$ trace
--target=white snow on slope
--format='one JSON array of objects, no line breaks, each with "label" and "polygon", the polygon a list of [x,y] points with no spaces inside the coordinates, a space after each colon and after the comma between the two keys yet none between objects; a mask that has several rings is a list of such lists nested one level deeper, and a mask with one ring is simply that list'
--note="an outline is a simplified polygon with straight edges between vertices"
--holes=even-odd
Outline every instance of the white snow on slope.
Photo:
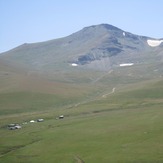
[{"label": "white snow on slope", "polygon": [[130,66],[134,65],[134,63],[125,63],[118,65],[121,67]]},{"label": "white snow on slope", "polygon": [[79,65],[75,63],[73,63],[72,62],[71,66],[75,67]]},{"label": "white snow on slope", "polygon": [[147,40],[148,45],[152,47],[155,47],[160,45],[163,41],[163,40]]},{"label": "white snow on slope", "polygon": [[124,31],[123,34],[124,37],[126,35]]}]

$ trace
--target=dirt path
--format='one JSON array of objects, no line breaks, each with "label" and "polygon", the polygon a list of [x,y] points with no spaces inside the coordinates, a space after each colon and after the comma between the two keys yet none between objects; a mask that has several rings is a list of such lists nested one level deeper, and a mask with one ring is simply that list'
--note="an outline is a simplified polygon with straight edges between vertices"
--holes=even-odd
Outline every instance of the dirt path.
[{"label": "dirt path", "polygon": [[92,78],[93,81],[92,82],[93,84],[97,82],[109,74],[110,74],[114,71],[112,70],[110,70],[110,71],[102,75],[96,79],[93,80]]},{"label": "dirt path", "polygon": [[115,87],[114,87],[111,92],[110,92],[101,96],[104,98],[105,98],[109,95],[114,93],[115,91]]},{"label": "dirt path", "polygon": [[[89,102],[94,101],[101,98],[101,96],[99,97],[97,97],[92,99],[86,100],[82,102],[80,102],[74,105],[69,106],[68,108],[78,107],[80,105],[85,104]],[[109,95],[114,93],[116,88],[114,87],[111,92],[108,93],[103,95],[102,94],[102,98],[105,98]]]},{"label": "dirt path", "polygon": [[79,156],[75,156],[74,158],[76,162],[77,163],[85,163]]}]

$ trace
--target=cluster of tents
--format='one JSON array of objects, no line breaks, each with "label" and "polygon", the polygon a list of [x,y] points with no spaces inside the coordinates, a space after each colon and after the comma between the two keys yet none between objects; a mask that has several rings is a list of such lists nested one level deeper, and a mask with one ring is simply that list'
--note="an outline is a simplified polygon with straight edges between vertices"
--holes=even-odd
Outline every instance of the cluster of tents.
[{"label": "cluster of tents", "polygon": [[16,124],[9,124],[8,127],[9,130],[14,130],[23,128],[20,126],[22,125]]},{"label": "cluster of tents", "polygon": [[[8,124],[7,128],[10,130],[13,130],[20,129],[23,127],[21,125],[16,123],[11,123],[13,124]],[[36,120],[32,120],[28,121],[31,123],[36,122],[42,122],[45,120],[41,118],[42,119],[38,119],[35,121]],[[29,122],[25,122],[21,124],[23,124],[23,125],[28,123]]]},{"label": "cluster of tents", "polygon": [[[23,127],[21,125],[16,123],[11,123],[13,124],[8,124],[7,128],[10,130],[13,130],[20,129]],[[41,118],[40,118],[36,120],[30,120],[29,123],[42,122],[45,120]],[[57,119],[60,118],[58,119],[63,119],[64,117],[64,115],[60,115]],[[28,122],[24,122],[24,123],[21,124],[23,125],[28,124]]]}]

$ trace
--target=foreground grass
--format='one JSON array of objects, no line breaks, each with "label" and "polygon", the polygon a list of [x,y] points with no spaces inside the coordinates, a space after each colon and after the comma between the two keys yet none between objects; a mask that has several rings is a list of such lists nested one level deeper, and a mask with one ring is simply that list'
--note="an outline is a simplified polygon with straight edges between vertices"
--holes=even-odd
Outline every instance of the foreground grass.
[{"label": "foreground grass", "polygon": [[163,162],[162,149],[163,139],[162,141],[163,132],[161,128],[163,122],[162,118],[163,112],[161,108],[139,108],[141,109],[111,111],[109,112],[95,113],[85,116],[68,117],[63,120],[49,120],[42,123],[31,124],[24,126],[22,130],[12,131],[5,131],[1,137],[1,156],[0,160],[3,162],[67,162],[75,162],[75,158],[78,157],[85,162],[135,162]]},{"label": "foreground grass", "polygon": [[[162,127],[163,119],[163,108],[162,110],[163,102],[162,81],[148,85],[142,89],[138,89],[122,92],[112,94],[105,98],[103,98],[67,109],[51,110],[45,114],[41,114],[45,116],[45,122],[23,125],[22,130],[10,131],[2,127],[0,130],[1,139],[0,140],[0,153],[1,151],[0,161],[6,163],[15,163],[19,162],[26,163],[35,163],[37,162],[42,163],[46,162],[51,163],[55,162],[58,163],[69,163],[82,162],[97,163],[101,162],[105,163],[112,162],[130,162],[147,163],[163,162],[163,131]],[[65,118],[61,120],[54,118],[61,113],[65,114]],[[21,113],[24,119],[31,116],[29,114],[27,117]],[[17,115],[17,119],[22,120]],[[38,116],[36,111],[35,117]]]}]

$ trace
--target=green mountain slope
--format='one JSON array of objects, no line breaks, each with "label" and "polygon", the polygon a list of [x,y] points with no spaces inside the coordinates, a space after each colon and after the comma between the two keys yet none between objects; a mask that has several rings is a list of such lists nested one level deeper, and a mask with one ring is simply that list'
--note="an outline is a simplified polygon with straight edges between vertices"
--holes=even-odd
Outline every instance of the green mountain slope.
[{"label": "green mountain slope", "polygon": [[[46,162],[51,163],[87,162],[92,163],[107,162],[147,162],[152,163],[159,162],[163,162],[163,141],[162,137],[163,109],[163,48],[162,44],[153,47],[148,44],[147,40],[152,40],[153,46],[157,41],[153,44],[153,38],[135,35],[110,25],[104,24],[87,27],[69,36],[62,38],[39,43],[25,44],[0,55],[0,145],[0,162],[9,163],[25,162],[38,163],[42,163]],[[15,130],[9,130],[7,126],[13,123],[20,124],[22,128]],[[30,123],[31,120],[36,120],[43,117],[44,122],[38,123]],[[59,115],[64,115],[64,119],[59,119]]]}]

